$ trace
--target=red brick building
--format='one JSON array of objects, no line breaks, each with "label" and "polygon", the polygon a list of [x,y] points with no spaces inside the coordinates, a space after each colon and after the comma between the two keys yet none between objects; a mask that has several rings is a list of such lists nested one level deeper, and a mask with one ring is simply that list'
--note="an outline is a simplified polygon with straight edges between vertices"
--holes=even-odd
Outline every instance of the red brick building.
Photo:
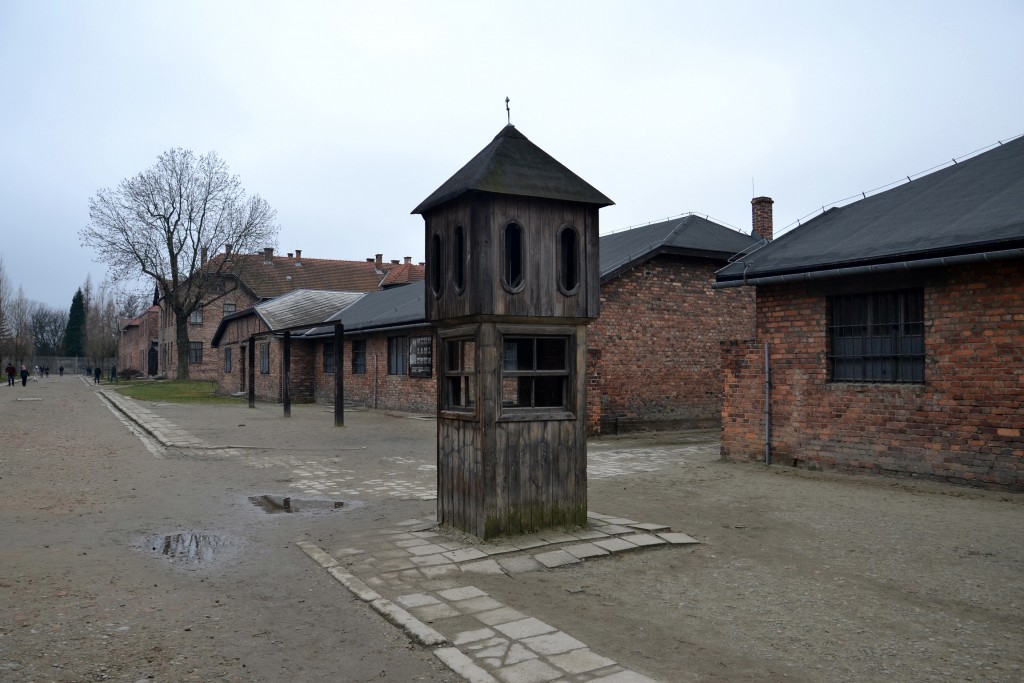
[{"label": "red brick building", "polygon": [[[763,241],[692,214],[670,220],[600,237],[601,315],[588,327],[588,431],[593,434],[657,428],[718,425],[722,404],[721,340],[753,335],[754,294],[752,290],[712,291],[714,273],[733,254]],[[431,363],[437,340],[425,319],[422,281],[403,287],[368,293],[315,328],[295,332],[291,339],[293,401],[334,402],[333,321],[344,323],[345,343],[343,364],[345,401],[350,404],[383,409],[434,414],[436,402],[436,370]],[[222,393],[236,393],[244,387],[237,358],[245,338],[285,328],[264,326],[256,310],[226,319],[212,342],[221,357],[232,348],[231,372],[219,371],[217,378]],[[281,401],[280,335],[264,336],[269,369],[255,380],[258,400]],[[771,212],[755,230],[770,239]],[[301,362],[311,366],[313,372],[298,367]]]},{"label": "red brick building", "polygon": [[334,322],[344,324],[345,334],[343,363],[345,403],[381,409],[417,412],[432,412],[436,397],[436,380],[432,361],[433,331],[424,319],[423,280],[409,284],[369,293],[296,291],[225,318],[210,341],[221,364],[217,379],[219,393],[236,393],[247,390],[248,344],[255,343],[253,376],[257,401],[281,402],[283,396],[284,356],[282,333],[290,329],[291,400],[296,403],[333,403],[335,393]]},{"label": "red brick building", "polygon": [[[720,341],[753,335],[754,296],[751,290],[712,291],[715,273],[731,256],[761,243],[759,239],[692,214],[662,222],[603,236],[600,247],[601,275],[601,314],[588,330],[591,433],[613,433],[641,429],[706,426],[717,426],[721,416],[722,392]],[[758,228],[770,240],[771,220],[770,213]]]},{"label": "red brick building", "polygon": [[[299,289],[356,292],[375,291],[423,279],[423,264],[413,264],[410,258],[385,262],[381,254],[363,261],[304,258],[300,249],[285,256],[275,255],[273,249],[267,248],[263,253],[242,255],[226,252],[215,255],[213,259],[245,260],[244,269],[238,268],[239,276],[228,273],[221,277],[208,298],[208,303],[195,311],[189,318],[189,372],[192,379],[220,380],[223,359],[211,350],[211,341],[222,320],[233,313],[246,310],[257,304]],[[172,378],[176,377],[177,359],[174,316],[161,302],[160,318],[159,367],[161,372]]]},{"label": "red brick building", "polygon": [[725,399],[723,409],[722,456],[726,459],[770,459],[773,463],[856,472],[877,472],[1016,490],[1024,487],[1024,140],[1020,138],[898,187],[823,214],[720,271],[716,287],[746,286],[757,291],[756,337],[723,344]]},{"label": "red brick building", "polygon": [[122,325],[118,349],[117,367],[122,375],[136,371],[145,376],[157,375],[157,353],[160,331],[160,307],[154,305],[139,317]]}]

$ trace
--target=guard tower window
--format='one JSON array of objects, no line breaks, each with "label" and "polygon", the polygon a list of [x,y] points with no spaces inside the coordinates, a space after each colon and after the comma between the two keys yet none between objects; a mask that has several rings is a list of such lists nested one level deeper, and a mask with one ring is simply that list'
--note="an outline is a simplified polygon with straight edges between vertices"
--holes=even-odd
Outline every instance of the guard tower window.
[{"label": "guard tower window", "polygon": [[558,242],[558,282],[563,293],[570,294],[574,292],[579,284],[579,241],[577,231],[571,226],[565,226],[559,231]]},{"label": "guard tower window", "polygon": [[444,410],[470,411],[474,409],[476,404],[476,342],[473,338],[449,339],[445,344],[445,360],[442,405]]},{"label": "guard tower window", "polygon": [[457,225],[455,230],[454,247],[454,268],[455,286],[456,290],[460,292],[464,289],[465,281],[465,258],[466,258],[464,229],[462,225]]},{"label": "guard tower window", "polygon": [[506,408],[557,408],[568,409],[568,391],[569,369],[568,364],[569,338],[565,336],[545,337],[505,337],[503,347],[502,382],[502,405]]},{"label": "guard tower window", "polygon": [[510,223],[504,228],[503,239],[503,281],[506,287],[513,290],[519,289],[523,283],[524,248],[522,227],[515,223]]},{"label": "guard tower window", "polygon": [[430,282],[432,291],[435,296],[440,296],[442,289],[442,274],[444,269],[442,243],[440,234],[435,234],[431,239],[430,266],[431,273]]}]

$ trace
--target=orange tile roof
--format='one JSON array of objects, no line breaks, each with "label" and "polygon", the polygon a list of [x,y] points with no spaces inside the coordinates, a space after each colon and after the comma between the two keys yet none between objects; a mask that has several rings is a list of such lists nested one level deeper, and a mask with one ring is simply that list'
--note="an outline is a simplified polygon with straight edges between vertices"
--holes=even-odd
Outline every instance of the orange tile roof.
[{"label": "orange tile roof", "polygon": [[[246,260],[246,267],[240,274],[244,283],[258,298],[268,299],[299,289],[362,292],[379,290],[386,285],[401,284],[424,279],[423,267],[410,264],[381,263],[378,271],[376,261],[352,261],[273,255],[268,257],[265,253],[249,254],[236,254],[230,257],[233,263],[241,259]],[[208,268],[215,269],[225,258],[225,253],[218,253],[208,264]],[[233,264],[227,263],[224,272],[231,272]]]}]

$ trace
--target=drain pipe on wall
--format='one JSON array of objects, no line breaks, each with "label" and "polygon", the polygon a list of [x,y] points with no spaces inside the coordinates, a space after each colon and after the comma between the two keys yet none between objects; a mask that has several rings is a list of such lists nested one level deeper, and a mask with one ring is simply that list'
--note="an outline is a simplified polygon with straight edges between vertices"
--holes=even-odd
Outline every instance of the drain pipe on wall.
[{"label": "drain pipe on wall", "polygon": [[764,419],[765,424],[764,433],[764,460],[765,464],[771,464],[771,446],[770,442],[771,432],[771,412],[770,408],[771,390],[771,378],[770,363],[769,344],[765,340],[764,347],[764,361],[765,379],[764,392],[765,396]]},{"label": "drain pipe on wall", "polygon": [[378,379],[379,373],[378,354],[374,352],[374,370],[373,393],[373,407],[376,411],[378,404],[377,396],[378,392]]}]

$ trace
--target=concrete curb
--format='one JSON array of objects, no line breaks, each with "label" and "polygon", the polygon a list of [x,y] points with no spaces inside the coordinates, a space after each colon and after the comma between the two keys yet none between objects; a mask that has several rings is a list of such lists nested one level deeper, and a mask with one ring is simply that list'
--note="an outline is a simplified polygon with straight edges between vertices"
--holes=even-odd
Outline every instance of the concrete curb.
[{"label": "concrete curb", "polygon": [[476,664],[466,655],[455,647],[439,647],[433,651],[435,656],[439,659],[453,671],[471,683],[498,683],[496,679],[485,670]]},{"label": "concrete curb", "polygon": [[[434,648],[448,644],[448,640],[441,634],[417,619],[413,615],[372,590],[362,581],[346,571],[331,556],[314,544],[306,541],[297,541],[296,544],[311,558],[323,567],[327,569],[328,573],[359,599],[370,604],[372,608],[388,621],[403,629],[414,641],[428,648]],[[478,679],[483,681],[488,679]]]},{"label": "concrete curb", "polygon": [[159,443],[163,447],[172,447],[175,445],[148,425],[120,402],[123,400],[119,395],[115,398],[102,390],[98,390],[97,393],[107,404],[115,409],[148,435]]}]

